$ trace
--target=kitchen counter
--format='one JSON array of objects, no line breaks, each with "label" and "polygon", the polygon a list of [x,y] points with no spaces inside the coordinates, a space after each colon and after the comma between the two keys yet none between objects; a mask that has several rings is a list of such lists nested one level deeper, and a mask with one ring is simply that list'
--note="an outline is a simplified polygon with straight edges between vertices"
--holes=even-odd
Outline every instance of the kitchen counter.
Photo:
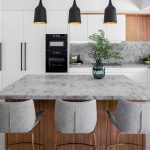
[{"label": "kitchen counter", "polygon": [[[126,63],[128,64],[116,64],[110,65],[112,64],[108,65],[110,64],[103,65],[107,68],[150,68],[150,65],[148,65],[140,63],[128,63],[130,64]],[[80,65],[74,64],[70,64],[69,67],[72,68],[91,68],[92,66],[92,64],[84,64]]]},{"label": "kitchen counter", "polygon": [[48,100],[53,100],[58,98],[67,99],[73,99],[78,100],[76,99],[85,100],[89,99],[106,100],[114,100],[122,98],[128,100],[150,100],[150,95],[148,91],[144,88],[140,86],[133,81],[127,77],[122,75],[110,75],[100,80],[95,79],[91,76],[87,75],[28,75],[15,82],[0,92],[0,98],[3,99],[32,99],[37,100],[35,99]]}]

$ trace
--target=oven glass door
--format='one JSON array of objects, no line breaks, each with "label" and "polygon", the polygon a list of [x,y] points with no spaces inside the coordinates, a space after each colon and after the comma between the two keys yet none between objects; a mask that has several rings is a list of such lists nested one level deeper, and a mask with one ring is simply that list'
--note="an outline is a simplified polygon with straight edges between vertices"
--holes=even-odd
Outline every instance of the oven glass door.
[{"label": "oven glass door", "polygon": [[65,58],[47,58],[47,72],[67,72],[67,58],[63,57]]}]

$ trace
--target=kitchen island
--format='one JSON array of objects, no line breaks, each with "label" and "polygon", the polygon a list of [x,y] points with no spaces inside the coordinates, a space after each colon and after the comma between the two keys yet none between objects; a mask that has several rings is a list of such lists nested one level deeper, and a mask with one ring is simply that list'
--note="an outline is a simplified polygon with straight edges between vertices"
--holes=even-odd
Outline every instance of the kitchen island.
[{"label": "kitchen island", "polygon": [[[55,99],[59,98],[67,100],[77,101],[95,99],[97,100],[97,108],[98,114],[97,125],[95,129],[97,144],[97,150],[106,150],[106,145],[112,144],[116,143],[116,136],[118,131],[110,122],[107,117],[106,110],[115,111],[118,99],[122,99],[136,101],[150,101],[150,93],[144,87],[140,86],[125,76],[121,75],[114,75],[106,76],[104,79],[100,80],[93,79],[93,76],[83,75],[28,75],[12,84],[0,92],[0,98],[9,101],[17,101],[30,99],[34,99],[36,108],[37,111],[42,110],[44,111],[44,115],[42,120],[38,126],[34,129],[35,135],[35,142],[43,144],[44,142],[45,150],[55,149],[55,139],[56,131],[54,121],[54,113]],[[119,149],[124,150],[145,150],[145,140],[145,135],[120,135],[120,143],[132,143],[130,144],[124,144],[118,147]],[[86,136],[82,134],[78,135],[71,135],[67,134],[59,137],[59,143],[70,142],[76,140],[80,142],[81,141],[88,143],[93,143],[91,136]],[[13,134],[6,134],[6,143],[12,144],[16,142],[24,141],[31,141],[31,135]],[[76,149],[88,150],[93,149],[85,146],[77,145],[71,145],[67,146],[63,146],[59,149],[67,149],[65,150]],[[30,149],[30,145],[20,145],[19,146],[15,146],[12,148],[16,150],[20,150]],[[43,147],[36,147],[37,150],[43,150]],[[107,150],[116,149],[113,147]],[[139,144],[138,148],[135,144]]]}]

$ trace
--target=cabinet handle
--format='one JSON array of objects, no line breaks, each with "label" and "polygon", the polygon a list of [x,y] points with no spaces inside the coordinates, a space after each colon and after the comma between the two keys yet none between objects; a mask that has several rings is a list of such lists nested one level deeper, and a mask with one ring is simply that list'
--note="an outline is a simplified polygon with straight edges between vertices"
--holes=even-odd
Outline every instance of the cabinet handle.
[{"label": "cabinet handle", "polygon": [[0,43],[0,72],[2,69],[2,43]]},{"label": "cabinet handle", "polygon": [[26,64],[26,41],[24,44],[24,68],[26,72],[26,67],[27,69]]},{"label": "cabinet handle", "polygon": [[23,70],[22,65],[22,53],[23,55],[22,50],[23,43],[21,41],[21,72]]}]

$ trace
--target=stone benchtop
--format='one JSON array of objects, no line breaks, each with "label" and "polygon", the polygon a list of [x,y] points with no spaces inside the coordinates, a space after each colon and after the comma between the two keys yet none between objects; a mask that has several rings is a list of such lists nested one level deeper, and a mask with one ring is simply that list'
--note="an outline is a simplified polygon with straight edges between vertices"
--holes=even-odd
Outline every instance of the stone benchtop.
[{"label": "stone benchtop", "polygon": [[87,100],[91,99],[104,100],[116,100],[122,98],[128,100],[150,100],[150,95],[148,91],[144,88],[140,86],[127,77],[122,75],[110,75],[100,80],[95,79],[91,76],[87,75],[27,75],[10,85],[6,88],[0,92],[0,98],[3,99],[25,99],[46,100],[53,100],[58,98],[76,100]]}]

